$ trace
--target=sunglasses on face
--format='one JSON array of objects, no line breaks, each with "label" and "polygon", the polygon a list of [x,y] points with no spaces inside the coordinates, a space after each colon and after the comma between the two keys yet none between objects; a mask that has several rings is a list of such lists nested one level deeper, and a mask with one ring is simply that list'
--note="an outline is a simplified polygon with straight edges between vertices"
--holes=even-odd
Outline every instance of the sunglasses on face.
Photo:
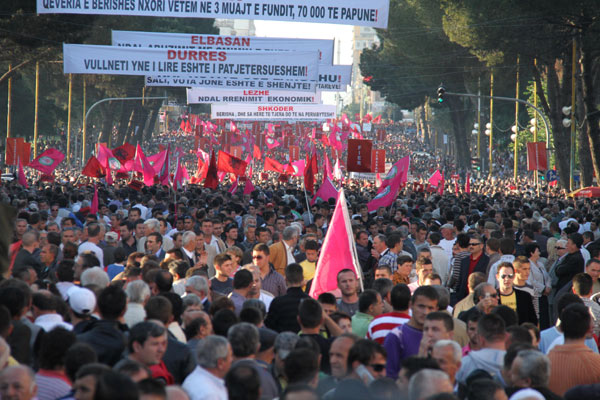
[{"label": "sunglasses on face", "polygon": [[477,246],[481,244],[482,243],[478,243],[476,242],[474,243],[469,243],[469,246]]},{"label": "sunglasses on face", "polygon": [[565,247],[556,247],[557,250],[567,249]]},{"label": "sunglasses on face", "polygon": [[252,259],[260,260],[263,259],[263,256],[257,255],[256,256],[252,256]]},{"label": "sunglasses on face", "polygon": [[500,276],[502,279],[512,279],[514,278],[514,274],[504,274]]},{"label": "sunglasses on face", "polygon": [[381,372],[385,370],[386,365],[384,364],[370,364],[369,366],[376,372]]}]

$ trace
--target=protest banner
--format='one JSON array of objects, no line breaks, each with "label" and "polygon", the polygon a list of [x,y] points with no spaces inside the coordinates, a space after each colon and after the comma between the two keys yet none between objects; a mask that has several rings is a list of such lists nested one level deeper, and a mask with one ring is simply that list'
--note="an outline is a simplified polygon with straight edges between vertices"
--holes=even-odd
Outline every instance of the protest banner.
[{"label": "protest banner", "polygon": [[346,91],[346,86],[351,84],[352,65],[323,65],[319,65],[318,74],[317,91]]},{"label": "protest banner", "polygon": [[274,105],[256,104],[221,104],[211,104],[211,119],[223,118],[237,120],[277,120],[282,121],[295,120],[318,121],[336,118],[336,105],[310,104],[302,104],[298,105],[294,104]]},{"label": "protest banner", "polygon": [[136,16],[197,18],[249,19],[328,23],[387,28],[389,11],[389,0],[372,0],[368,2],[360,0],[259,0],[251,2],[247,1],[213,0],[123,0],[117,1],[95,0],[37,0],[37,14],[53,13],[72,14]]},{"label": "protest banner", "polygon": [[372,156],[372,141],[369,140],[348,139],[347,171],[352,172],[372,172],[371,168]]},{"label": "protest banner", "polygon": [[258,52],[263,51],[319,51],[319,63],[331,65],[333,61],[334,40],[314,39],[279,38],[264,37],[217,35],[182,33],[150,32],[112,30],[112,45],[122,47],[143,47],[169,49],[214,49],[232,51]]},{"label": "protest banner", "polygon": [[132,48],[109,46],[63,44],[64,73],[128,75],[152,75],[167,74],[171,76],[184,76],[195,75],[205,77],[232,78],[240,79],[249,78],[264,78],[308,82],[316,81],[318,77],[318,52],[229,52],[225,50],[195,50],[140,48]]},{"label": "protest banner", "polygon": [[298,91],[315,93],[316,89],[316,82],[301,82],[288,80],[270,79],[230,79],[215,77],[204,78],[202,77],[170,76],[163,75],[159,76],[145,76],[145,85],[149,87],[191,87],[208,88],[231,89],[276,90]]},{"label": "protest banner", "polygon": [[203,88],[194,87],[187,89],[187,100],[188,104],[232,103],[268,103],[315,104],[322,102],[320,92],[314,94],[298,91],[281,91],[265,90],[243,89],[225,89]]},{"label": "protest banner", "polygon": [[386,159],[386,150],[382,149],[373,149],[372,154],[371,165],[373,173],[385,173],[386,169],[385,163]]}]

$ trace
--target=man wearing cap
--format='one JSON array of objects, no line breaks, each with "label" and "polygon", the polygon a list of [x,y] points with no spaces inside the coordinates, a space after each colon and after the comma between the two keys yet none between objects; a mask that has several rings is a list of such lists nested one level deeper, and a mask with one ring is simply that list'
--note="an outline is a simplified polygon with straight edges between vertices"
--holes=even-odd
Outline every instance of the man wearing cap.
[{"label": "man wearing cap", "polygon": [[67,293],[70,310],[71,322],[73,326],[73,331],[75,334],[79,334],[85,331],[92,321],[92,314],[96,307],[96,298],[94,292],[86,288],[82,288],[77,286],[74,286],[69,289]]},{"label": "man wearing cap", "polygon": [[104,254],[104,265],[107,266],[112,264],[115,262],[114,255],[115,251],[118,246],[118,234],[112,231],[108,232],[104,235],[104,240],[106,244],[102,249]]}]

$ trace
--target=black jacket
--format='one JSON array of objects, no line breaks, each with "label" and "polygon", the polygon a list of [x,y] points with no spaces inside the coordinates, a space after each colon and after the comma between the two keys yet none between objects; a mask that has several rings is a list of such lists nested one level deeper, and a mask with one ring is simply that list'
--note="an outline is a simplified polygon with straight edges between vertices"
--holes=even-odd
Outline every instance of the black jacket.
[{"label": "black jacket", "polygon": [[557,266],[555,270],[555,273],[558,278],[558,282],[555,286],[556,290],[560,290],[563,286],[573,279],[574,276],[578,273],[584,272],[584,260],[582,255],[580,251],[575,252],[567,254]]},{"label": "black jacket", "polygon": [[125,327],[121,325],[116,321],[104,320],[97,320],[90,323],[88,330],[81,334],[77,335],[77,340],[89,344],[96,352],[99,362],[104,363],[112,367],[121,359],[127,343],[127,340],[123,330]]},{"label": "black jacket", "polygon": [[[456,302],[460,301],[468,295],[468,288],[467,286],[469,273],[469,268],[471,257],[466,257],[461,261],[460,268],[460,272],[458,290],[456,294]],[[487,266],[489,262],[489,257],[483,252],[472,272],[481,272],[486,274]]]},{"label": "black jacket", "polygon": [[274,298],[269,308],[269,311],[265,320],[265,326],[278,332],[289,331],[296,333],[301,329],[297,321],[298,309],[301,300],[310,296],[303,292],[301,287],[289,287],[285,295]]},{"label": "black jacket", "polygon": [[162,359],[168,371],[170,372],[174,379],[176,384],[181,385],[187,376],[193,371],[196,366],[196,361],[189,348],[186,344],[179,342],[169,330],[168,333],[168,342],[166,351]]},{"label": "black jacket", "polygon": [[[533,304],[533,300],[530,294],[522,290],[517,289],[513,289],[515,293],[516,299],[517,313],[518,321],[519,325],[525,322],[530,322],[537,326],[538,320]],[[500,305],[501,303],[502,297],[498,290],[498,299]]]}]

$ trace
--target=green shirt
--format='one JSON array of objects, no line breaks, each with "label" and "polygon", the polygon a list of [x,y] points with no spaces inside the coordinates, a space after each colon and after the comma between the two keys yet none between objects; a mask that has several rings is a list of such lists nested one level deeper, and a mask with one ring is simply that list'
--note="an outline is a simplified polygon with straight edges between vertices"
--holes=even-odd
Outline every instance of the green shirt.
[{"label": "green shirt", "polygon": [[365,338],[370,322],[375,318],[371,315],[357,311],[352,317],[352,332],[356,335],[361,338]]}]

